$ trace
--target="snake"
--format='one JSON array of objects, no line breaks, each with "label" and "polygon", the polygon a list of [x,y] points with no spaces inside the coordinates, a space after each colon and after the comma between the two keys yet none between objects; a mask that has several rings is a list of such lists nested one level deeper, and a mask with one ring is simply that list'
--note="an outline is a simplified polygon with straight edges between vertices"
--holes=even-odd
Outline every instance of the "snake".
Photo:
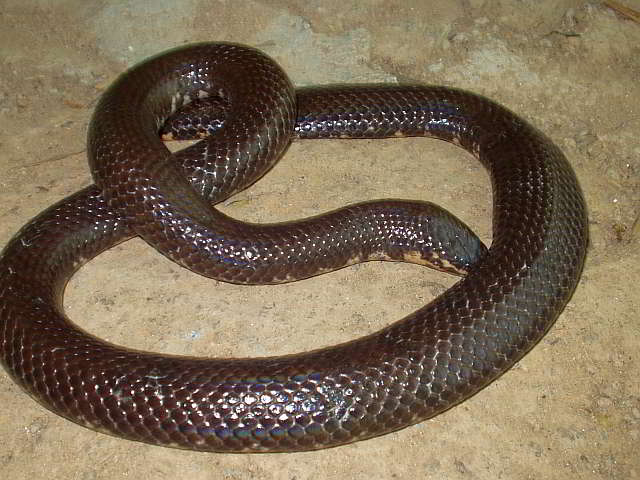
[{"label": "snake", "polygon": [[[95,183],[53,205],[25,225],[9,242],[0,256],[0,359],[8,375],[42,406],[87,428],[127,439],[170,447],[217,452],[285,452],[322,449],[378,436],[430,419],[469,398],[508,370],[542,339],[570,300],[582,271],[588,242],[587,209],[576,176],[561,150],[543,133],[505,107],[478,94],[451,87],[414,84],[356,84],[295,88],[278,64],[256,48],[230,43],[201,43],[182,46],[143,61],[122,74],[100,97],[89,126],[87,155]],[[219,280],[244,284],[274,284],[298,280],[360,262],[374,260],[408,261],[464,274],[453,286],[416,311],[374,333],[341,344],[284,356],[238,358],[173,356],[129,349],[103,341],[75,325],[65,314],[62,300],[67,281],[80,267],[101,252],[136,235],[187,269]],[[211,205],[256,182],[285,152],[293,139],[416,137],[434,138],[457,144],[478,159],[490,174],[493,194],[493,236],[488,252],[474,242],[472,233],[437,211],[424,213],[420,204],[393,199],[364,203],[300,221],[260,225],[232,219]],[[206,135],[194,127],[192,135],[206,138],[172,155],[159,135],[168,118],[208,98],[220,105],[222,120]]]}]

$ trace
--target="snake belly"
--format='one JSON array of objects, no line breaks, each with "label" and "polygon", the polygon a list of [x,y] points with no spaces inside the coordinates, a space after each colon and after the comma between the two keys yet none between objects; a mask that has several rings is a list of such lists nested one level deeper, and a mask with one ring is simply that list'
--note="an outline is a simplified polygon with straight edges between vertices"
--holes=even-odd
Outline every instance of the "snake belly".
[{"label": "snake belly", "polygon": [[[133,440],[188,449],[227,452],[272,452],[320,449],[373,437],[423,421],[465,400],[505,372],[543,337],[570,299],[581,273],[587,245],[587,212],[576,177],[562,153],[546,136],[507,109],[483,97],[448,87],[381,85],[340,86],[294,90],[276,65],[257,50],[232,44],[197,44],[170,51],[132,68],[107,91],[97,107],[89,134],[90,161],[97,183],[59,202],[28,223],[9,243],[0,257],[0,358],[9,375],[47,409],[89,428]],[[222,199],[254,182],[279,158],[294,135],[300,138],[426,136],[456,143],[474,155],[488,169],[493,185],[493,241],[489,251],[464,279],[422,308],[376,333],[336,346],[288,356],[234,359],[169,356],[131,350],[104,342],[79,329],[64,315],[62,299],[66,282],[82,264],[117,243],[138,234],[180,264],[208,276],[241,283],[279,283],[347,265],[349,258],[332,258],[342,237],[331,235],[332,225],[321,217],[299,223],[258,226],[234,221],[209,207],[209,201]],[[158,138],[158,127],[178,107],[213,92],[223,96],[232,107],[222,131],[171,158]],[[356,239],[360,234],[357,221],[342,227]],[[192,189],[173,160],[182,161],[184,172],[199,189]],[[351,256],[376,255],[361,248]]]}]

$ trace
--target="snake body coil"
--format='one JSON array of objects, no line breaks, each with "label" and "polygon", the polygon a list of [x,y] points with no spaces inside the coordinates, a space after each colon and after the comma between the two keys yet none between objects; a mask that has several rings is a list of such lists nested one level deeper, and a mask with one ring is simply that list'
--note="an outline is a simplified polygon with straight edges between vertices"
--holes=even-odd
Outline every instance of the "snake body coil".
[{"label": "snake body coil", "polygon": [[[249,452],[308,450],[333,446],[384,434],[432,417],[472,395],[508,369],[542,338],[563,309],[578,281],[586,252],[587,228],[585,205],[575,176],[562,153],[540,132],[503,107],[475,94],[449,88],[425,86],[355,86],[294,90],[280,68],[257,50],[230,44],[198,44],[172,51],[136,66],[108,89],[96,109],[89,134],[90,160],[97,186],[90,186],[48,209],[24,227],[4,250],[0,259],[0,359],[13,379],[45,407],[86,427],[134,440],[198,450]],[[457,143],[477,157],[490,172],[494,194],[494,234],[491,248],[461,281],[424,307],[375,334],[333,347],[279,358],[213,359],[165,356],[125,349],[94,338],[73,325],[63,313],[62,296],[67,281],[79,266],[102,251],[136,234],[188,268],[215,278],[241,283],[275,283],[293,280],[369,259],[403,260],[416,245],[394,238],[396,230],[412,233],[422,227],[400,203],[377,203],[373,213],[364,205],[292,224],[257,226],[234,221],[208,206],[255,182],[286,150],[294,134],[301,138],[427,136]],[[167,117],[191,100],[219,96],[229,107],[223,127],[211,137],[171,157],[156,133]],[[385,239],[372,241],[372,224]],[[352,247],[346,239],[365,239]]]}]

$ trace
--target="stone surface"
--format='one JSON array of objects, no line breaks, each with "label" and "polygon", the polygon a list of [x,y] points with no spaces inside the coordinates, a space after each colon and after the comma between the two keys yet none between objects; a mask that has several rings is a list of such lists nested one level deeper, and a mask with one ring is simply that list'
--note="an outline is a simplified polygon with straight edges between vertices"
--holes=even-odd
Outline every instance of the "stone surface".
[{"label": "stone surface", "polygon": [[[581,181],[590,210],[591,245],[583,278],[572,300],[550,333],[519,365],[475,397],[435,419],[383,437],[327,451],[252,456],[192,453],[133,443],[88,431],[52,414],[33,402],[0,370],[0,475],[4,478],[45,478],[330,479],[406,478],[617,479],[639,478],[637,450],[640,426],[640,347],[638,282],[640,193],[640,83],[640,26],[598,3],[568,0],[535,2],[332,0],[317,3],[288,0],[231,2],[198,0],[94,2],[64,0],[49,2],[6,0],[0,16],[0,245],[43,208],[91,182],[84,151],[86,126],[98,96],[124,68],[150,55],[183,43],[210,40],[236,41],[261,48],[280,62],[296,84],[412,81],[452,85],[483,93],[531,120],[563,148]],[[263,356],[317,348],[370,333],[408,314],[453,284],[456,280],[415,266],[371,263],[285,286],[247,287],[227,285],[199,277],[176,266],[136,239],[112,249],[81,269],[69,285],[65,301],[69,316],[90,332],[115,343],[164,353],[219,356]],[[487,176],[476,161],[456,147],[422,138],[381,141],[296,142],[278,166],[252,188],[233,197],[221,208],[234,217],[257,222],[281,221],[317,214],[351,202],[387,197],[437,201],[467,222],[485,241],[490,242],[491,193]],[[625,0],[629,7],[640,9],[638,0]]]}]

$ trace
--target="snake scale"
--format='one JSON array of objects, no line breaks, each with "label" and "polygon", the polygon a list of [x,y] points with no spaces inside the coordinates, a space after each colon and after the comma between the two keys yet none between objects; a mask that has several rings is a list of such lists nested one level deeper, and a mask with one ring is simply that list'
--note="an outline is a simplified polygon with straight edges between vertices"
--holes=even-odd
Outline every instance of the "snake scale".
[{"label": "snake scale", "polygon": [[[269,452],[319,449],[373,437],[425,420],[465,400],[505,372],[543,337],[572,295],[581,273],[587,245],[587,219],[584,201],[574,173],[560,150],[542,133],[505,108],[481,96],[453,88],[415,85],[350,85],[295,89],[277,64],[256,49],[233,44],[209,43],[185,46],[151,58],[127,71],[105,92],[97,106],[89,129],[88,152],[95,184],[63,200],[25,225],[4,249],[0,259],[0,358],[8,374],[45,408],[87,427],[132,440],[182,448],[224,452]],[[119,242],[138,235],[173,260],[200,274],[234,283],[280,283],[304,278],[360,261],[379,259],[413,261],[455,271],[454,261],[465,263],[464,250],[474,241],[463,238],[463,254],[451,254],[439,239],[447,233],[423,231],[430,225],[446,231],[451,220],[433,221],[413,203],[391,200],[353,206],[322,216],[286,224],[256,225],[235,221],[210,206],[255,182],[282,155],[293,138],[379,138],[396,136],[425,136],[452,142],[472,153],[487,168],[493,184],[493,241],[487,254],[478,250],[467,275],[443,294],[405,318],[361,339],[309,352],[268,358],[204,358],[169,356],[126,349],[97,339],[74,325],[63,313],[62,298],[66,282],[82,264]],[[225,107],[223,125],[201,141],[172,156],[158,135],[166,120],[183,106],[214,97]],[[453,239],[465,235],[461,226]]]}]

